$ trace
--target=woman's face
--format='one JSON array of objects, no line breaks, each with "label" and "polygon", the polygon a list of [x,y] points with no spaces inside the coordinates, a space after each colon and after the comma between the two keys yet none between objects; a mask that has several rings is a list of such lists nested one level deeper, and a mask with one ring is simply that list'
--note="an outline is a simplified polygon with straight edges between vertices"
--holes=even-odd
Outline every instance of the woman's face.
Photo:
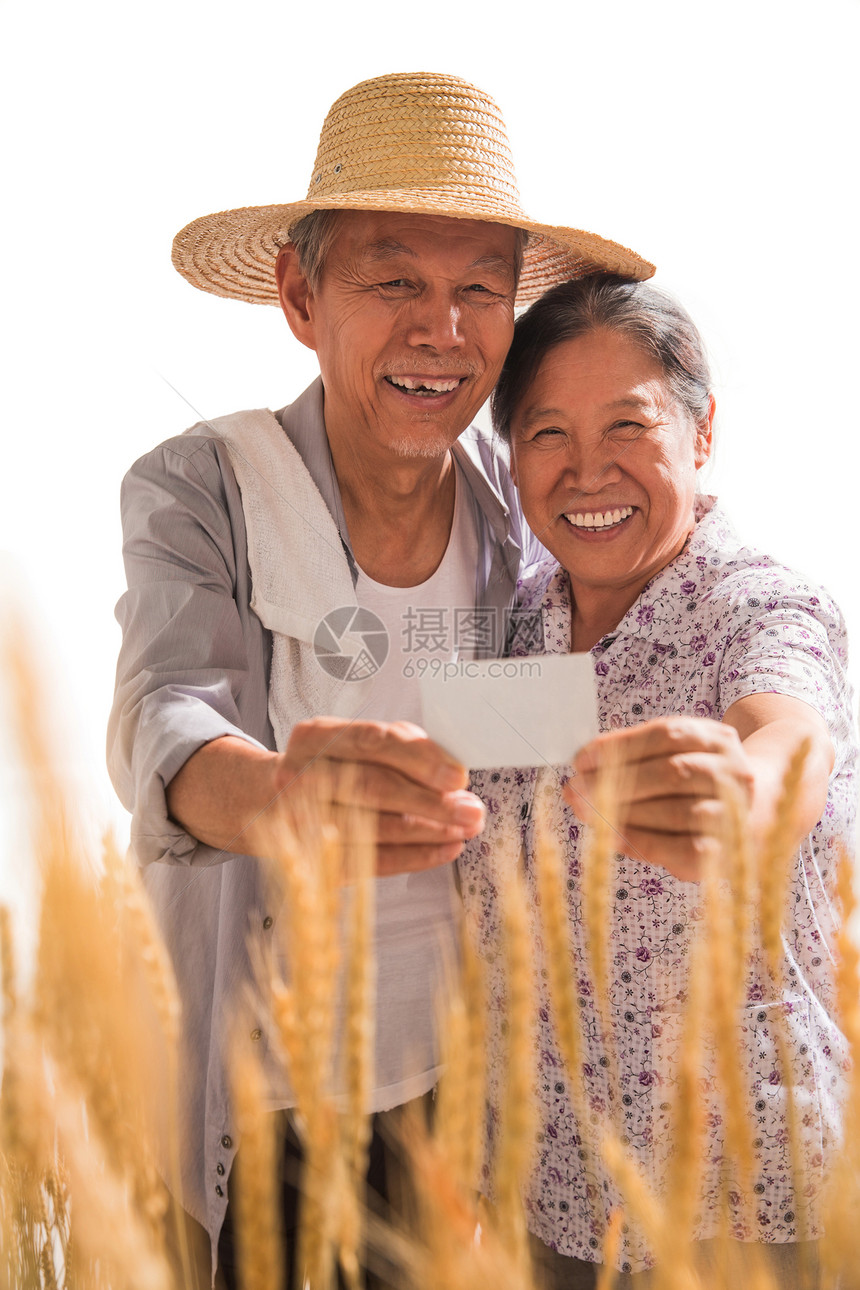
[{"label": "woman's face", "polygon": [[585,587],[616,592],[632,604],[645,584],[680,552],[692,528],[697,469],[710,457],[712,408],[707,424],[698,428],[670,390],[658,362],[625,336],[599,329],[558,345],[545,356],[534,380],[514,414],[511,433],[514,476],[519,487],[525,515],[534,532],[570,574],[574,595]]}]

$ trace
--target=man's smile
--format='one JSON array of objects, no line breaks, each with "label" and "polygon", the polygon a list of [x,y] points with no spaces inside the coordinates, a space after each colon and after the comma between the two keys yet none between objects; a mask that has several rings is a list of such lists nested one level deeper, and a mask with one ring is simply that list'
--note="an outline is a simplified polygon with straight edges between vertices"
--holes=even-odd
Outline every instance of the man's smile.
[{"label": "man's smile", "polygon": [[384,380],[396,388],[413,395],[417,395],[424,398],[432,398],[451,393],[460,386],[467,377],[433,377],[416,374],[414,375],[385,375]]}]

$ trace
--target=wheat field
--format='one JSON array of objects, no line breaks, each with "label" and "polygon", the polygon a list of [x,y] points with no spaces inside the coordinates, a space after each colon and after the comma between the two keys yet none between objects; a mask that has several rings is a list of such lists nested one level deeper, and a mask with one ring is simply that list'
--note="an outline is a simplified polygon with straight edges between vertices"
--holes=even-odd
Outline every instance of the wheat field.
[{"label": "wheat field", "polygon": [[[464,934],[461,961],[438,1008],[445,1071],[436,1092],[432,1123],[417,1115],[404,1119],[392,1147],[405,1179],[405,1200],[396,1216],[370,1210],[362,1187],[371,1128],[364,1109],[372,1079],[374,1004],[372,838],[360,819],[330,818],[311,800],[294,832],[273,839],[271,879],[283,892],[282,956],[258,956],[261,991],[269,1001],[272,1037],[295,1094],[295,1121],[305,1157],[298,1248],[286,1252],[279,1228],[276,1119],[267,1109],[264,1071],[246,1048],[237,1045],[232,1079],[243,1170],[235,1218],[241,1290],[279,1290],[286,1258],[297,1259],[306,1290],[331,1290],[338,1276],[357,1290],[381,1257],[403,1289],[532,1290],[541,1284],[532,1263],[521,1190],[535,1150],[534,938],[542,935],[559,1049],[570,1071],[579,1063],[582,1021],[572,986],[561,856],[544,839],[537,860],[540,929],[534,927],[515,872],[505,886],[502,955],[507,997],[506,1049],[494,1078],[502,1091],[490,1185],[478,1186],[486,1175],[485,1108],[487,1089],[485,966]],[[8,649],[6,663],[21,759],[29,774],[32,803],[32,857],[40,877],[38,945],[32,974],[20,972],[11,917],[0,907],[3,1067],[0,1103],[0,1290],[181,1290],[192,1284],[191,1252],[171,1237],[171,1198],[162,1176],[178,1170],[178,1136],[170,1119],[182,1017],[171,969],[139,879],[108,838],[97,857],[81,848],[72,804],[55,772],[25,648]],[[788,857],[777,825],[761,857],[750,854],[740,809],[731,806],[720,871],[705,881],[705,918],[691,970],[688,1010],[672,1109],[675,1150],[665,1187],[657,1190],[638,1173],[611,1118],[581,1117],[624,1202],[605,1230],[599,1288],[610,1290],[621,1225],[634,1220],[647,1233],[665,1290],[778,1290],[765,1263],[748,1262],[740,1280],[727,1236],[707,1271],[698,1264],[691,1236],[702,1149],[698,1064],[708,1017],[726,1108],[726,1150],[741,1171],[750,1169],[750,1131],[732,1044],[723,1044],[742,993],[746,959],[757,939],[772,954],[783,932]],[[821,1251],[824,1287],[860,1288],[856,1213],[860,1198],[860,961],[855,940],[842,930],[836,967],[840,1021],[854,1060],[846,1085],[844,1144],[830,1178]],[[608,968],[600,960],[608,908],[605,891],[613,837],[610,829],[593,839],[582,908],[604,993]],[[852,857],[845,857],[838,879],[844,929],[855,913]],[[345,980],[346,1020],[342,1045],[334,1043],[334,1002],[340,977]],[[327,1094],[338,1050],[348,1096],[336,1104]],[[788,774],[778,823],[790,815],[793,778]],[[156,1165],[156,1139],[170,1143],[161,1173]]]}]

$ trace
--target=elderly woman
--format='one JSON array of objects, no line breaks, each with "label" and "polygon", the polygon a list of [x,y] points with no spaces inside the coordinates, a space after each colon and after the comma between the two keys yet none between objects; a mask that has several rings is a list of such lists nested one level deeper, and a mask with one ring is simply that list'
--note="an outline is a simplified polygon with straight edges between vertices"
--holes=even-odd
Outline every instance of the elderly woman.
[{"label": "elderly woman", "polygon": [[[782,1287],[813,1263],[827,1156],[837,1138],[845,1043],[833,1018],[834,883],[839,847],[851,831],[855,748],[842,619],[827,593],[737,539],[715,499],[697,493],[697,473],[711,455],[714,402],[700,337],[685,311],[654,288],[600,275],[549,291],[521,320],[492,406],[496,429],[508,440],[526,519],[552,555],[523,586],[524,621],[543,619],[543,653],[590,651],[596,677],[601,735],[574,761],[574,774],[560,789],[556,771],[485,770],[472,783],[488,807],[487,827],[459,862],[470,923],[490,962],[499,924],[497,867],[500,855],[523,852],[528,895],[533,903],[536,794],[549,801],[548,825],[565,858],[572,962],[584,1018],[582,1071],[567,1071],[561,1058],[545,983],[539,1003],[539,1148],[525,1197],[529,1225],[553,1286],[593,1285],[608,1218],[622,1199],[594,1144],[594,1122],[608,1114],[635,1164],[660,1196],[672,1147],[670,1091],[678,1068],[690,955],[700,925],[703,868],[722,818],[727,784],[748,803],[751,836],[762,838],[798,741],[808,739],[809,751],[797,791],[796,853],[790,875],[791,924],[782,935],[780,981],[772,982],[760,948],[751,955],[744,1014],[729,1041],[738,1045],[755,1159],[747,1179],[725,1158],[720,1097],[712,1077],[696,1235],[705,1256],[728,1206],[728,1229],[739,1242],[761,1242]],[[608,1033],[598,1023],[582,916],[580,862],[599,770],[611,758],[624,768],[617,855],[611,870]],[[653,1255],[631,1215],[622,1230],[618,1284],[648,1285]],[[799,1123],[794,1156],[775,1032],[785,1026]],[[502,1019],[504,984],[490,970],[491,1016]],[[574,1084],[592,1125],[578,1125],[571,1088]],[[512,653],[535,652],[535,644],[514,638]]]}]

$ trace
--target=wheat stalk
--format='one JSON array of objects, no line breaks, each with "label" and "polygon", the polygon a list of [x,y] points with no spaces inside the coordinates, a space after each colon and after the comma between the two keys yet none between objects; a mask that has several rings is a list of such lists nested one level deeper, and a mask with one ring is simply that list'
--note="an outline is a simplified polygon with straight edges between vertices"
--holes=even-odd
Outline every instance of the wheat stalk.
[{"label": "wheat stalk", "polygon": [[624,1216],[623,1210],[614,1210],[610,1217],[605,1230],[602,1251],[602,1264],[598,1270],[596,1282],[596,1290],[612,1290],[617,1278],[616,1273],[616,1265],[619,1254]]},{"label": "wheat stalk", "polygon": [[[714,862],[707,867],[704,881],[705,895],[704,945],[709,961],[710,993],[706,1027],[714,1040],[717,1070],[725,1111],[725,1155],[737,1159],[741,1194],[747,1195],[753,1167],[752,1134],[748,1116],[740,1053],[737,1046],[738,1027],[737,1020],[743,996],[751,921],[747,902],[749,898],[749,849],[746,842],[745,815],[739,799],[733,794],[724,801],[728,826],[719,858],[725,878]],[[724,1171],[723,1182],[724,1204],[729,1181]]]},{"label": "wheat stalk", "polygon": [[622,776],[618,762],[611,758],[602,768],[598,775],[594,801],[591,805],[597,817],[594,823],[584,828],[581,867],[582,913],[594,987],[595,1005],[605,1043],[610,1050],[608,1056],[615,1058],[614,1032],[609,1022],[609,971],[608,954],[610,923],[610,900],[612,869],[618,833],[616,804],[621,790]]},{"label": "wheat stalk", "polygon": [[541,923],[542,924],[549,992],[559,1050],[568,1072],[570,1097],[580,1122],[584,1124],[582,1091],[580,1085],[581,1059],[581,1025],[574,983],[575,970],[571,954],[567,903],[564,894],[564,873],[560,851],[551,839],[547,828],[539,824],[537,829],[535,870]]},{"label": "wheat stalk", "polygon": [[858,1194],[860,1190],[860,948],[858,944],[856,877],[854,862],[843,852],[840,857],[837,880],[837,889],[842,917],[836,943],[837,964],[836,1001],[840,1026],[847,1040],[851,1058],[851,1070],[846,1089],[843,1142],[829,1180],[825,1198],[824,1215],[825,1236],[821,1243],[822,1283],[827,1286],[839,1286],[841,1290],[859,1290],[860,1272],[856,1259]]},{"label": "wheat stalk", "polygon": [[[784,777],[771,826],[766,836],[759,867],[760,931],[766,967],[776,995],[782,994],[783,986],[783,928],[798,827],[798,794],[811,744],[810,738],[804,738],[792,755]],[[808,1218],[804,1201],[803,1169],[798,1118],[786,1030],[787,1018],[784,1010],[780,1010],[774,1022],[777,1059],[786,1096],[786,1114],[795,1211],[801,1240],[805,1239]]]},{"label": "wheat stalk", "polygon": [[534,1046],[535,997],[530,947],[530,931],[525,894],[520,876],[512,873],[502,887],[503,932],[506,960],[506,1013],[507,1033],[505,1079],[494,1180],[500,1235],[507,1240],[514,1263],[527,1275],[528,1251],[520,1188],[530,1169],[534,1148],[535,1111],[534,1090],[535,1083]]},{"label": "wheat stalk", "polygon": [[486,984],[482,962],[464,924],[461,928],[459,964],[449,963],[445,985],[437,1002],[437,1031],[439,1035],[442,1072],[436,1091],[432,1119],[433,1146],[445,1160],[464,1196],[478,1185],[478,1170],[484,1145],[486,1077]]},{"label": "wheat stalk", "polygon": [[759,868],[759,916],[760,932],[767,967],[775,988],[779,989],[781,982],[781,969],[783,956],[782,931],[792,864],[796,852],[798,792],[811,745],[808,738],[801,742],[789,761],[771,825],[765,837]]},{"label": "wheat stalk", "polygon": [[276,1130],[277,1117],[266,1109],[266,1083],[257,1061],[237,1043],[232,1082],[232,1095],[236,1126],[241,1142],[241,1149],[236,1155],[235,1225],[242,1290],[278,1290],[282,1286],[285,1263],[280,1224],[280,1190],[278,1182],[278,1136]]}]

